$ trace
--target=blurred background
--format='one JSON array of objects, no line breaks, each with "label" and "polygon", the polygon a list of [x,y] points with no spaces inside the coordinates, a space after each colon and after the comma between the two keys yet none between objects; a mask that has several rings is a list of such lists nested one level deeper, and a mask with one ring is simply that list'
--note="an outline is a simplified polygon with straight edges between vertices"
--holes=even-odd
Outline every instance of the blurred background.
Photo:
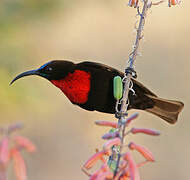
[{"label": "blurred background", "polygon": [[[123,71],[135,37],[134,25],[137,20],[135,9],[127,7],[127,1],[119,0],[53,0],[1,0],[0,5],[0,113],[0,125],[4,126],[14,122],[22,122],[25,127],[21,134],[27,136],[36,144],[38,151],[34,154],[26,156],[29,180],[51,180],[74,179],[82,180],[87,178],[81,171],[81,166],[104,142],[101,137],[108,129],[94,125],[94,120],[115,120],[113,115],[109,115],[96,112],[88,112],[72,105],[59,89],[55,88],[46,80],[36,77],[24,78],[10,87],[9,83],[18,73],[35,68],[52,59],[68,59],[77,62],[88,60],[104,63],[119,69]],[[176,179],[185,180],[190,179],[189,169],[190,165],[190,146],[189,142],[190,134],[189,128],[190,124],[188,110],[190,103],[189,93],[190,83],[189,60],[190,25],[188,17],[190,2],[185,0],[180,6],[168,8],[166,3],[152,9],[148,14],[145,29],[145,39],[141,45],[141,51],[142,57],[138,57],[136,64],[136,69],[138,73],[138,79],[158,95],[164,98],[179,100],[183,101],[185,105],[184,109],[175,125],[170,125],[150,114],[140,111],[140,116],[131,126],[146,127],[158,129],[163,133],[158,137],[149,137],[142,135],[131,136],[128,138],[148,148],[155,154],[156,163],[148,164],[140,169],[142,179],[151,180],[161,180]],[[9,180],[16,180],[11,170],[9,176]]]}]

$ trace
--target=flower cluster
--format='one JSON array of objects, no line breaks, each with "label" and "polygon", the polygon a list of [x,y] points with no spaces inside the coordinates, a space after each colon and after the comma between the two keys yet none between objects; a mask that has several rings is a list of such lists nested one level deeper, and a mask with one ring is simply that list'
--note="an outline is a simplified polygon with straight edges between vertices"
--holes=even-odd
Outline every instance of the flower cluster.
[{"label": "flower cluster", "polygon": [[[138,6],[139,0],[129,0],[128,6],[129,5],[131,7],[137,8]],[[153,5],[159,5],[159,4],[164,2],[164,0],[159,0],[161,1],[154,2],[150,0],[148,0],[147,3],[148,7],[151,7]],[[168,0],[168,6],[170,7],[181,3],[181,0]]]},{"label": "flower cluster", "polygon": [[[155,160],[151,152],[146,148],[133,142],[126,144],[122,140],[121,136],[122,136],[119,132],[119,125],[117,122],[103,121],[96,121],[96,125],[113,128],[107,133],[102,136],[102,140],[103,139],[107,141],[104,143],[101,151],[96,150],[95,154],[89,158],[83,166],[82,170],[88,175],[90,180],[107,180],[111,179],[118,180],[125,180],[129,179],[134,180],[139,180],[140,178],[139,172],[138,168],[148,162],[154,162]],[[160,132],[151,129],[141,128],[131,128],[130,130],[124,133],[125,138],[129,134],[144,134],[149,135],[156,136],[160,135]],[[135,162],[131,153],[132,149],[138,152],[145,158],[145,161],[138,163]],[[103,163],[100,168],[91,174],[88,171],[99,161]],[[138,114],[136,113],[131,116],[127,118],[125,126],[129,126],[132,121],[137,118]],[[118,164],[117,157],[120,156],[120,160]]]},{"label": "flower cluster", "polygon": [[11,161],[13,162],[14,171],[17,178],[17,180],[27,180],[26,165],[21,153],[22,150],[25,150],[30,153],[34,152],[36,149],[36,148],[32,142],[27,138],[16,134],[14,132],[22,128],[22,125],[20,124],[14,124],[12,125],[11,125],[6,128],[0,128],[0,132],[2,136],[0,143],[0,178],[1,180],[5,180],[7,179],[6,174],[7,171]]}]

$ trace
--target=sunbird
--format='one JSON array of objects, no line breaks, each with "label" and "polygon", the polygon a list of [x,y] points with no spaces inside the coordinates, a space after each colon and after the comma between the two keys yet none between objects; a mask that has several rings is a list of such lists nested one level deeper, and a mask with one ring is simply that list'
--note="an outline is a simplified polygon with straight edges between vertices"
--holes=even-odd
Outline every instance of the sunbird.
[{"label": "sunbird", "polygon": [[[43,65],[37,69],[24,72],[15,77],[10,84],[12,84],[17,80],[23,77],[32,75],[36,75],[44,78],[48,80],[55,86],[61,90],[71,102],[73,104],[77,105],[86,110],[91,111],[97,111],[105,113],[109,113],[114,114],[116,111],[115,104],[116,106],[116,100],[113,95],[113,80],[115,76],[119,76],[122,78],[124,77],[124,73],[116,69],[100,63],[86,61],[82,62],[76,64],[70,61],[64,60],[53,60]],[[178,115],[184,107],[183,103],[179,101],[170,100],[159,98],[142,84],[133,78],[132,79],[134,92],[129,91],[129,101],[128,110],[133,109],[143,110],[151,113],[161,118],[171,124],[173,124],[177,121]]]}]

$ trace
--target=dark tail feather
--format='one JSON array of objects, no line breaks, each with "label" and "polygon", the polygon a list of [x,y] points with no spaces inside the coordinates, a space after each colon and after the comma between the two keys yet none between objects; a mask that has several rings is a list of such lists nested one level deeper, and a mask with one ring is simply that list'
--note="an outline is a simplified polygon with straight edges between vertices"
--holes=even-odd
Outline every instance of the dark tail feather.
[{"label": "dark tail feather", "polygon": [[177,121],[178,115],[181,111],[183,109],[184,105],[182,102],[170,100],[163,99],[149,95],[146,95],[151,98],[155,103],[154,107],[149,109],[146,109],[146,111],[158,116],[164,120],[171,124],[173,124]]}]

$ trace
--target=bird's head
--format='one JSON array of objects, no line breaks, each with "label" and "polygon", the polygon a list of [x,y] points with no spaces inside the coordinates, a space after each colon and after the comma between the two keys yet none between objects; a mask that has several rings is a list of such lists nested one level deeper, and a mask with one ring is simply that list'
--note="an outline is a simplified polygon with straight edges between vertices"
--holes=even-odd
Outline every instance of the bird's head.
[{"label": "bird's head", "polygon": [[73,72],[74,70],[74,65],[73,63],[69,61],[57,60],[53,60],[43,65],[39,68],[37,69],[24,72],[15,77],[10,84],[12,84],[17,80],[23,77],[33,75],[37,75],[42,77],[51,81],[52,80],[57,80],[62,79],[68,75],[68,73]]}]

